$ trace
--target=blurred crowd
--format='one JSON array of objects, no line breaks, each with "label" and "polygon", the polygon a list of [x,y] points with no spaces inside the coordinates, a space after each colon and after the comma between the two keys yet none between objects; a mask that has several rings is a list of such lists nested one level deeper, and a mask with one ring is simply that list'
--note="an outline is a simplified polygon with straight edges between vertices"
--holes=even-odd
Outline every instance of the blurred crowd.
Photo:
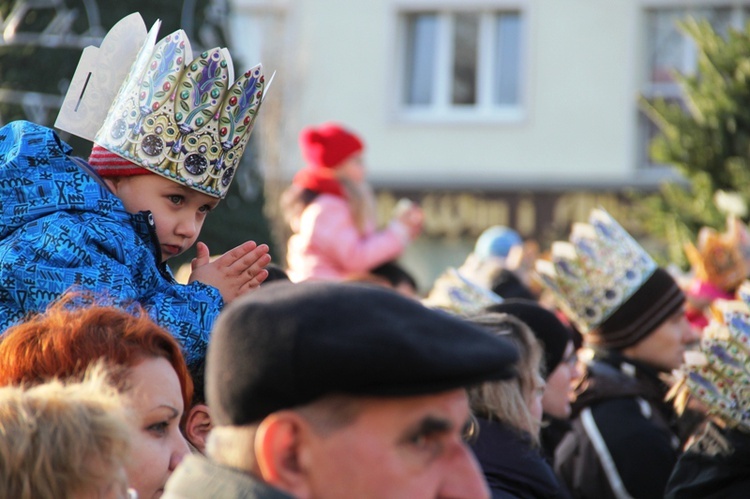
[{"label": "blurred crowd", "polygon": [[[379,227],[367,174],[365,139],[343,124],[327,122],[300,130],[302,166],[281,198],[282,210],[290,230],[285,262],[271,263],[268,245],[250,241],[214,257],[198,235],[225,193],[236,171],[267,87],[260,65],[233,79],[226,50],[216,49],[193,57],[181,31],[156,42],[134,14],[112,30],[142,48],[120,56],[130,64],[88,73],[94,94],[74,93],[85,115],[62,115],[61,124],[95,142],[88,158],[77,157],[52,129],[26,122],[13,122],[0,129],[0,457],[0,497],[17,498],[485,498],[747,498],[750,490],[750,231],[740,220],[729,217],[726,227],[707,227],[686,248],[690,270],[663,267],[604,209],[593,209],[587,222],[573,224],[568,239],[544,248],[505,226],[488,226],[460,266],[449,268],[424,290],[398,259],[421,231],[424,216],[418,204],[403,200],[385,225]],[[167,261],[195,246],[197,254],[179,283]],[[108,90],[105,76],[124,84]]]}]

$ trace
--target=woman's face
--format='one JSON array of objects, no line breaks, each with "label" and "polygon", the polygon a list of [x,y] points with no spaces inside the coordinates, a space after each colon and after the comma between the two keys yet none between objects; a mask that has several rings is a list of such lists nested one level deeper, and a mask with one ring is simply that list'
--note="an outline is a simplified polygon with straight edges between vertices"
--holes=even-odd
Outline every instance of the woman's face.
[{"label": "woman's face", "polygon": [[130,407],[133,411],[133,428],[131,457],[127,470],[129,485],[137,491],[140,499],[158,498],[162,495],[165,483],[174,469],[189,452],[188,444],[179,430],[179,422],[184,409],[180,383],[176,371],[166,359],[160,357],[147,359],[130,369],[128,376],[129,387],[125,395]]},{"label": "woman's face", "polygon": [[569,340],[562,360],[552,372],[548,378],[546,388],[542,400],[542,405],[545,413],[553,417],[560,419],[567,419],[571,413],[570,399],[572,390],[571,381],[579,376],[576,359],[574,353],[574,344]]}]

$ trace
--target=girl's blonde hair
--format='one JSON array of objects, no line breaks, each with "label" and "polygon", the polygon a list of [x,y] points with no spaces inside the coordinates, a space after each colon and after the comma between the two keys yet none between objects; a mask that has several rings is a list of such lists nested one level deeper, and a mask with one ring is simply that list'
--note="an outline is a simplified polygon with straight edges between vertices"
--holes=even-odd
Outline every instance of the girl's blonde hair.
[{"label": "girl's blonde hair", "polygon": [[[374,194],[369,184],[365,182],[358,184],[343,176],[336,175],[342,187],[349,205],[354,224],[361,234],[366,233],[376,217],[375,207],[376,203]],[[303,211],[319,194],[314,191],[292,184],[282,194],[280,200],[281,209],[284,219],[294,233],[299,232],[299,220]]]},{"label": "girl's blonde hair", "polygon": [[475,415],[489,419],[497,419],[517,430],[529,433],[533,443],[539,445],[540,422],[531,415],[530,406],[533,399],[544,386],[544,382],[540,372],[543,354],[541,346],[528,326],[517,318],[502,313],[483,313],[468,318],[471,322],[487,329],[491,332],[512,342],[519,350],[519,360],[516,365],[517,377],[513,379],[504,381],[487,382],[469,389],[469,399],[472,411]]}]

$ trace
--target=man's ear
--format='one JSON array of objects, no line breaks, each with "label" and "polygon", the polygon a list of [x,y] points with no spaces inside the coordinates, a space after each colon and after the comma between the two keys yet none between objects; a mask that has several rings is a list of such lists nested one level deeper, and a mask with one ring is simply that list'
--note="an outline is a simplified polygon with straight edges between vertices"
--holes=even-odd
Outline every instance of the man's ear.
[{"label": "man's ear", "polygon": [[212,428],[212,424],[210,415],[210,411],[207,405],[203,404],[195,404],[188,412],[185,425],[185,436],[188,441],[204,455],[208,435]]},{"label": "man's ear", "polygon": [[307,479],[307,471],[302,464],[301,455],[304,450],[305,434],[310,431],[309,426],[303,418],[293,411],[280,411],[267,416],[258,427],[255,438],[254,447],[258,470],[263,481],[284,491],[299,499],[310,497],[310,491]]}]

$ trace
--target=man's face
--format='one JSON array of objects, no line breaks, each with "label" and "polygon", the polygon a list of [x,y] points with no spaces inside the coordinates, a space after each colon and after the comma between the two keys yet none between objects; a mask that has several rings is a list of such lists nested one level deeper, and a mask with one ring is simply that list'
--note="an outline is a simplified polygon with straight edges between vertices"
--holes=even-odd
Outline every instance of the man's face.
[{"label": "man's face", "polygon": [[107,183],[112,191],[122,201],[128,213],[136,213],[140,211],[150,211],[153,215],[163,262],[184,252],[194,244],[198,237],[207,214],[218,205],[219,200],[156,174],[147,174],[128,177],[123,177],[114,181],[108,179]]},{"label": "man's face", "polygon": [[369,498],[410,499],[449,497],[454,498],[489,498],[489,492],[476,460],[462,438],[469,416],[467,396],[464,390],[456,390],[435,395],[397,398],[365,398],[355,420],[343,427],[324,434],[312,433],[300,462],[305,467],[311,497],[318,499],[353,498],[365,499]]},{"label": "man's face", "polygon": [[651,333],[634,345],[623,350],[624,354],[629,357],[648,364],[661,371],[667,372],[679,368],[683,361],[683,356],[687,346],[699,339],[699,335],[690,325],[686,317],[684,308],[681,308]]}]

